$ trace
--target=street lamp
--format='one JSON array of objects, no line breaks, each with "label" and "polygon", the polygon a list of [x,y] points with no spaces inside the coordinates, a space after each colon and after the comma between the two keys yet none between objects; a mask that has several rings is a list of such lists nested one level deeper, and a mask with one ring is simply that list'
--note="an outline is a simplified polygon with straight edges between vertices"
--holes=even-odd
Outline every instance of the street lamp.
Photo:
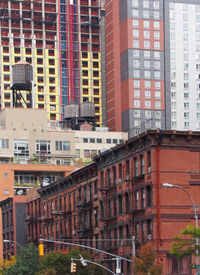
[{"label": "street lamp", "polygon": [[[162,186],[166,188],[177,188],[181,189],[188,195],[192,202],[194,212],[195,224],[196,229],[198,229],[198,218],[196,204],[195,206],[194,200],[188,191],[181,186],[173,184],[165,183],[163,183]],[[198,249],[196,249],[196,273],[197,275],[199,274],[198,267],[199,263],[198,254]],[[196,237],[196,243],[195,241],[196,247],[197,247],[199,243],[198,237]]]},{"label": "street lamp", "polygon": [[20,247],[21,249],[22,247],[20,244],[13,240],[4,239],[3,242],[6,243],[13,243]]}]

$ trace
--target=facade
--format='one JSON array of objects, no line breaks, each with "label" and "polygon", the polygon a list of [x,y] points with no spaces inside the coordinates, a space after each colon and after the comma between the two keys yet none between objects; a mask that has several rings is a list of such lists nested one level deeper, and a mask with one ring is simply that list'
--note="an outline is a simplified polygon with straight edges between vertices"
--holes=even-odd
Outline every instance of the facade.
[{"label": "facade", "polygon": [[82,159],[84,161],[88,161],[98,154],[115,146],[118,144],[122,143],[126,140],[128,139],[128,133],[126,132],[109,132],[108,129],[104,128],[96,128],[96,131],[75,131],[76,153],[76,160]]},{"label": "facade", "polygon": [[[163,265],[165,275],[180,274],[192,274],[191,265],[195,260],[190,257],[183,257],[178,264],[177,260],[170,255],[170,248],[174,236],[179,235],[180,231],[190,223],[195,224],[191,199],[179,188],[164,189],[162,183],[175,184],[185,188],[194,200],[195,204],[199,206],[199,181],[200,177],[199,164],[199,149],[200,145],[198,132],[190,132],[150,130],[131,139],[95,157],[94,162],[74,172],[65,178],[38,190],[40,197],[40,215],[37,213],[37,224],[41,223],[41,235],[43,239],[52,240],[73,241],[106,251],[116,255],[131,259],[132,255],[132,237],[135,235],[136,253],[141,244],[150,243],[158,253],[159,258]],[[46,253],[51,250],[70,250],[69,246],[54,244],[46,241]],[[128,275],[132,274],[130,262],[122,260],[121,265],[121,272]],[[30,215],[33,199],[29,198],[27,205],[27,215]],[[115,271],[115,261],[106,261],[107,267]],[[36,214],[27,223],[29,228]],[[32,232],[28,231],[29,237],[32,242]],[[96,254],[96,258],[108,256]]]},{"label": "facade", "polygon": [[[67,176],[73,171],[74,171],[75,167],[69,166],[64,166],[41,164],[19,164],[12,163],[8,164],[0,164],[0,181],[1,179],[0,194],[1,207],[0,218],[0,242],[3,243],[3,236],[7,239],[13,240],[23,244],[26,240],[22,232],[22,238],[19,232],[21,225],[18,225],[16,221],[18,221],[17,215],[21,215],[18,210],[23,204],[26,199],[26,194],[27,190],[34,188],[32,187],[48,184],[55,181]],[[7,244],[0,246],[0,258],[8,252],[12,253],[16,251],[16,246],[13,247]],[[6,213],[5,228],[4,225],[3,220],[2,213]],[[17,208],[16,204],[19,206]]]},{"label": "facade", "polygon": [[153,129],[160,128],[164,129],[193,130],[199,130],[199,41],[198,37],[199,33],[199,1],[175,0],[159,0],[155,1],[147,0],[142,1],[138,0],[122,0],[118,2],[113,0],[106,0],[106,43],[107,79],[107,103],[108,125],[111,131],[128,131],[130,136],[134,136],[147,129]]},{"label": "facade", "polygon": [[1,47],[0,51],[1,55],[0,63],[1,71],[1,109],[12,106],[12,95],[11,91],[12,81],[12,66],[22,59],[33,65],[34,77],[32,90],[33,96],[33,107],[37,109],[46,109],[48,120],[63,120],[64,105],[70,101],[74,101],[78,103],[88,100],[94,102],[96,107],[95,112],[97,124],[102,125],[102,112],[101,61],[104,51],[100,46],[101,40],[100,24],[101,22],[101,8],[99,0],[60,0],[20,1],[10,1],[1,1],[0,5],[1,11]]},{"label": "facade", "polygon": [[96,127],[93,132],[90,124],[82,125],[88,130],[75,131],[65,127],[57,122],[48,121],[46,118],[46,114],[45,110],[28,109],[18,108],[6,108],[0,112],[0,163],[36,163],[44,163],[48,164],[72,166],[81,158],[83,162],[91,160],[93,156],[103,150],[108,149],[124,141],[128,138],[128,134],[121,132],[108,132],[108,128]]},{"label": "facade", "polygon": [[[10,259],[10,255],[16,255],[17,248],[18,250],[20,246],[25,246],[26,244],[26,238],[27,234],[26,229],[26,222],[24,218],[25,217],[26,209],[26,196],[22,195],[23,196],[14,196],[13,198],[9,198],[0,202],[0,205],[2,213],[3,243],[3,258],[6,259]],[[10,242],[5,242],[7,241],[12,241]]]}]

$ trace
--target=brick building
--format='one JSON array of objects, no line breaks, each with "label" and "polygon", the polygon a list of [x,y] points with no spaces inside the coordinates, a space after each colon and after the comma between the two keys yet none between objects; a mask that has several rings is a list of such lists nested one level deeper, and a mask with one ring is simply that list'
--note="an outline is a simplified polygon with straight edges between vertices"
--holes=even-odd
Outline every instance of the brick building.
[{"label": "brick building", "polygon": [[[131,239],[134,235],[136,239],[136,254],[140,244],[151,243],[157,252],[164,266],[164,274],[168,275],[175,274],[192,274],[190,266],[195,260],[190,257],[182,258],[178,266],[176,259],[170,255],[170,248],[174,236],[179,234],[181,230],[189,224],[194,224],[194,214],[190,198],[181,189],[166,189],[162,187],[162,183],[167,183],[179,185],[187,190],[193,198],[196,205],[199,205],[200,160],[199,156],[200,148],[200,134],[196,132],[186,132],[150,130],[119,145],[101,154],[95,158],[93,163],[72,173],[64,179],[39,190],[41,205],[41,214],[42,219],[41,232],[42,237],[51,240],[68,240],[72,239],[87,245],[95,247],[130,259],[132,255],[132,246]],[[122,273],[131,274],[131,265],[127,262],[122,260]],[[67,247],[53,246],[46,243],[46,249],[70,249]],[[115,261],[105,261],[108,267],[115,271]],[[29,209],[31,201],[29,201],[27,210]]]},{"label": "brick building", "polygon": [[[0,205],[2,213],[2,222],[3,232],[2,232],[4,244],[3,242],[3,258],[6,259],[10,259],[10,254],[12,255],[16,254],[17,249],[19,249],[19,246],[25,246],[26,242],[26,222],[24,218],[25,217],[26,209],[26,196],[23,195],[19,196],[15,195],[14,197],[10,197],[0,202]],[[7,241],[12,241],[10,242],[5,242]]]},{"label": "brick building", "polygon": [[[27,190],[31,189],[35,186],[39,187],[40,183],[46,183],[45,181],[53,182],[69,175],[75,168],[71,166],[63,166],[31,164],[0,164],[0,179],[1,183],[0,188],[0,199],[1,203],[0,216],[0,243],[2,244],[0,247],[0,258],[7,255],[6,253],[8,252],[12,253],[16,251],[11,249],[12,247],[7,244],[3,246],[3,238],[4,238],[16,241],[23,245],[27,238],[20,236],[26,233],[22,231],[19,234],[18,228],[22,229],[18,222],[19,220],[17,215],[23,215],[23,219],[25,219],[25,205],[24,208],[24,214],[18,213],[19,205],[23,205],[25,203]],[[3,212],[6,218],[5,223],[3,221]],[[7,216],[9,221],[7,223]],[[4,237],[3,234],[7,234]]]}]

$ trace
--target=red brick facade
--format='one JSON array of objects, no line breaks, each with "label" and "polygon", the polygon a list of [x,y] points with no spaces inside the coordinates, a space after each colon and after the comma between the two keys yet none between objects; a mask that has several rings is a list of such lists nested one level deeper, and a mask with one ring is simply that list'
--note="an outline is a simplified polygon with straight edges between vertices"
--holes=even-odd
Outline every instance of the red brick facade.
[{"label": "red brick facade", "polygon": [[[181,260],[180,269],[178,273],[176,260],[170,254],[170,248],[174,236],[179,234],[181,229],[190,223],[194,224],[194,214],[190,198],[181,189],[166,189],[162,187],[162,183],[176,184],[186,189],[192,196],[196,205],[200,205],[200,134],[196,132],[187,132],[159,131],[148,131],[96,157],[93,163],[74,172],[63,180],[42,188],[39,191],[41,203],[40,211],[35,217],[40,229],[38,236],[51,240],[75,240],[79,243],[98,248],[111,253],[131,259],[132,253],[132,237],[136,236],[136,254],[140,244],[151,243],[159,255],[164,267],[164,274],[192,274],[190,266],[195,260],[189,257]],[[68,246],[59,246],[46,243],[45,248],[47,252],[53,249],[68,250]],[[122,261],[122,274],[131,274],[131,267],[128,262]],[[107,261],[108,267],[115,271],[115,261]],[[29,214],[32,202],[30,200],[28,204]],[[32,240],[30,231],[28,228],[28,237]],[[104,255],[95,254],[98,258]],[[29,220],[28,227],[33,222]]]}]

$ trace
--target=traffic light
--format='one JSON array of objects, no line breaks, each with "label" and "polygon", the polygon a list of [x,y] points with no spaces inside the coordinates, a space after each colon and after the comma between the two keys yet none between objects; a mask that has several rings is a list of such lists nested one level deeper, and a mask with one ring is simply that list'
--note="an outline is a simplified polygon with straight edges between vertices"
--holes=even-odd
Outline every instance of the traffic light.
[{"label": "traffic light", "polygon": [[39,256],[44,256],[44,249],[43,244],[39,244],[39,248],[38,246],[39,250]]},{"label": "traffic light", "polygon": [[75,273],[76,271],[76,263],[73,263],[72,261],[71,266],[71,273]]}]

